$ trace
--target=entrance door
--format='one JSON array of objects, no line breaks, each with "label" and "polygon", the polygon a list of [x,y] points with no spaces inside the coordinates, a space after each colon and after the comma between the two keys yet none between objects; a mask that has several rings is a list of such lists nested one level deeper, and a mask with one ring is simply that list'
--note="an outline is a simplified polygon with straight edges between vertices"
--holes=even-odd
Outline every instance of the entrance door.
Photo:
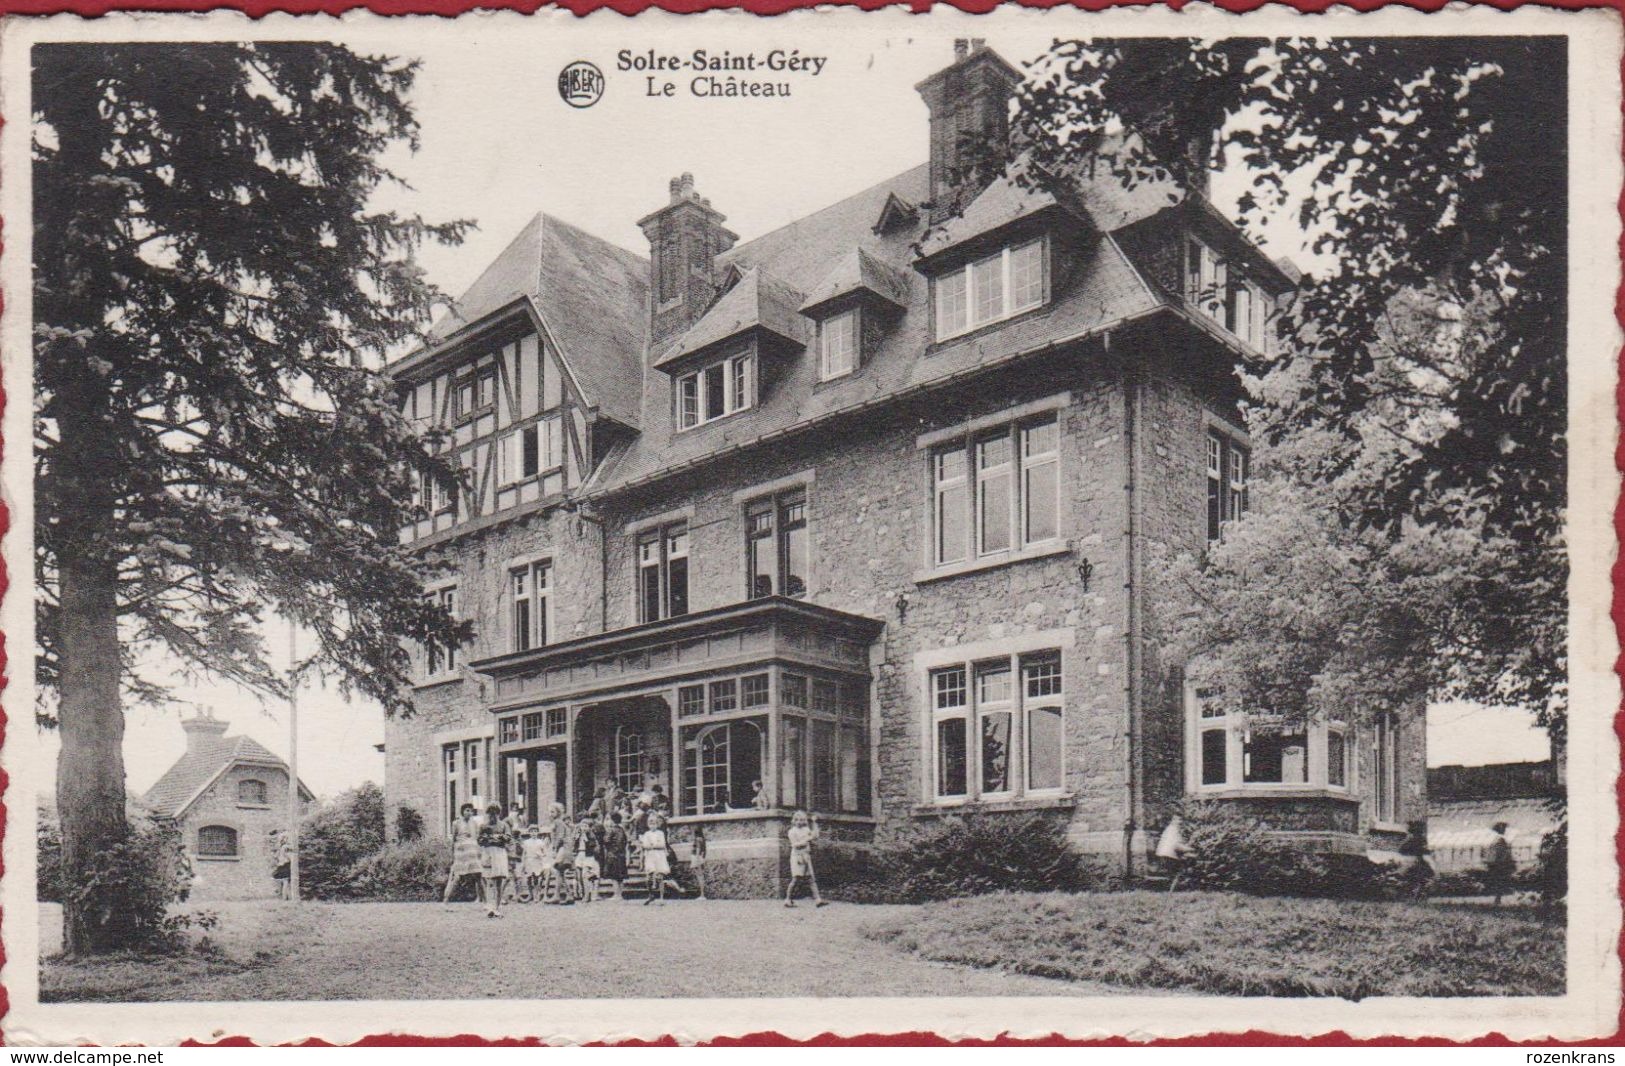
[{"label": "entrance door", "polygon": [[527,821],[538,824],[544,820],[552,803],[566,801],[562,786],[564,777],[559,771],[554,753],[546,750],[506,754],[504,758],[503,778],[505,807],[517,799],[523,804]]}]

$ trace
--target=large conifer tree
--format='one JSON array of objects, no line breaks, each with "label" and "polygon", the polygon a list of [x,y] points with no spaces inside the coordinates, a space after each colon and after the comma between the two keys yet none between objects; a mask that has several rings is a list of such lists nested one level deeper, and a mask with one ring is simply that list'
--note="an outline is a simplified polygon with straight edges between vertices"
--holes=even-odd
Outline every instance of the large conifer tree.
[{"label": "large conifer tree", "polygon": [[318,43],[184,45],[46,45],[33,49],[35,419],[40,715],[61,728],[57,796],[62,822],[68,951],[95,952],[118,948],[121,900],[95,894],[104,863],[127,833],[121,741],[125,700],[161,696],[163,679],[138,677],[137,659],[158,648],[182,669],[278,693],[284,681],[267,663],[258,627],[273,612],[316,634],[312,664],[395,711],[403,707],[408,665],[401,640],[455,636],[455,623],[420,597],[425,565],[398,546],[397,531],[410,514],[412,471],[447,473],[397,412],[381,356],[424,325],[437,295],[412,262],[422,240],[457,241],[462,224],[432,225],[370,206],[375,189],[394,178],[379,159],[397,141],[416,145],[417,128],[407,100],[415,65]]}]

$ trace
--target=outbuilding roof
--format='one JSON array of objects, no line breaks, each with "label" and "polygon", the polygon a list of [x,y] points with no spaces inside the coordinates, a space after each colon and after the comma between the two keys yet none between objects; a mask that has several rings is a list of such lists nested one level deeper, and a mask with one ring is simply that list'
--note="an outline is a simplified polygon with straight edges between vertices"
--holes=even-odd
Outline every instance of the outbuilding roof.
[{"label": "outbuilding roof", "polygon": [[[193,746],[141,797],[141,802],[155,817],[180,818],[211,784],[234,765],[247,764],[271,767],[287,771],[286,762],[255,740],[247,735],[190,738]],[[301,781],[300,790],[304,798],[312,800],[313,796]]]}]

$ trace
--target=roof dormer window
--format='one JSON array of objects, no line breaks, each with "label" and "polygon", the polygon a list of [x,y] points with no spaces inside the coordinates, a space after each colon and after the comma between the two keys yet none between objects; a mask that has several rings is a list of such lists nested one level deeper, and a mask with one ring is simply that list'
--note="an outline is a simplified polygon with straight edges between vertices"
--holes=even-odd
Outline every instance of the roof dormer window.
[{"label": "roof dormer window", "polygon": [[966,263],[936,277],[932,284],[936,318],[936,337],[940,341],[1016,315],[1042,305],[1047,297],[1047,268],[1044,238],[1039,238],[1017,245],[1008,246],[992,254]]},{"label": "roof dormer window", "polygon": [[730,357],[678,378],[675,383],[678,429],[686,430],[714,420],[746,410],[754,405],[755,391],[755,359],[753,354],[747,353]]},{"label": "roof dormer window", "polygon": [[858,361],[860,326],[860,311],[856,307],[831,315],[819,323],[819,380],[827,381],[850,374],[856,369]]}]

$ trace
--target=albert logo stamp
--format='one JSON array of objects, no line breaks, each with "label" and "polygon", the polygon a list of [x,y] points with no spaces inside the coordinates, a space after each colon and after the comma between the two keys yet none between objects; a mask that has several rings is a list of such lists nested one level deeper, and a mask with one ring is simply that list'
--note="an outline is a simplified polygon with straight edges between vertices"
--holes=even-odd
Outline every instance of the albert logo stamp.
[{"label": "albert logo stamp", "polygon": [[605,85],[603,73],[593,64],[586,61],[574,61],[562,69],[558,78],[558,92],[566,104],[577,109],[590,107],[602,97]]}]

